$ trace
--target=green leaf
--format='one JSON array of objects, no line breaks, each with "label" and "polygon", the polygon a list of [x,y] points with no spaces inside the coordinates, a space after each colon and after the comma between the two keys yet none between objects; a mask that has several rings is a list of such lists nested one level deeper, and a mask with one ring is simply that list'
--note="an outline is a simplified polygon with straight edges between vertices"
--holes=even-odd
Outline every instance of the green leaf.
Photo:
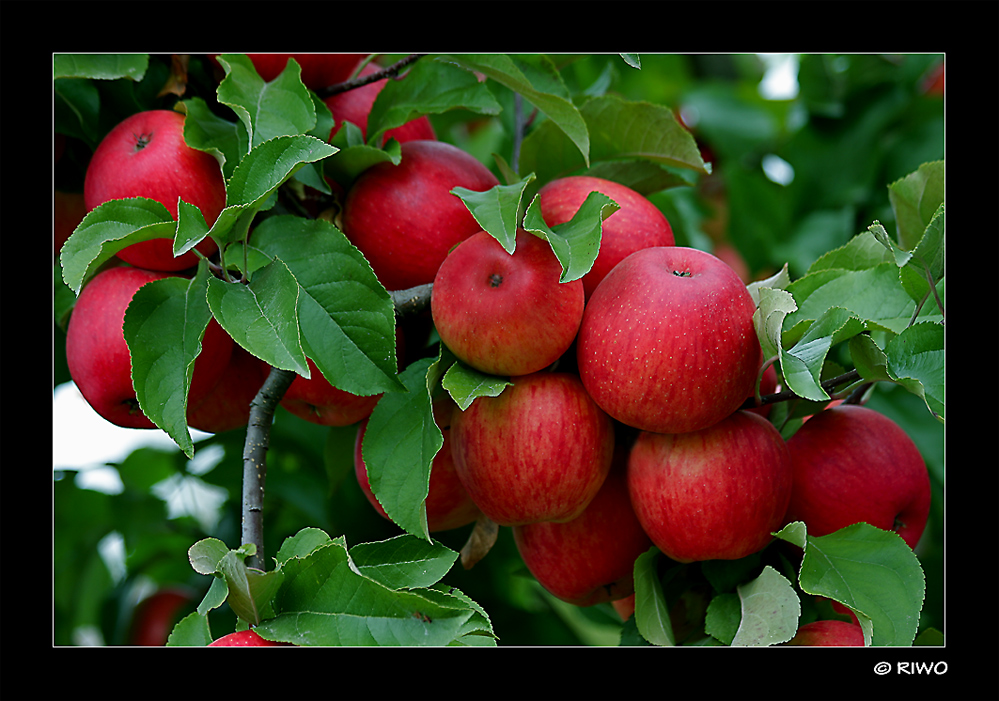
[{"label": "green leaf", "polygon": [[261,623],[256,630],[266,638],[302,645],[388,646],[447,645],[467,633],[466,624],[478,613],[458,597],[450,597],[432,590],[393,590],[359,572],[342,542],[332,541],[327,545],[318,547],[305,557],[292,559],[283,564],[284,581],[275,600],[276,617]]},{"label": "green leaf", "polygon": [[815,273],[822,270],[838,269],[851,270],[862,270],[874,267],[886,261],[888,255],[883,244],[877,238],[872,231],[868,230],[853,237],[847,244],[823,254],[808,269],[807,274]]},{"label": "green leaf", "polygon": [[310,93],[300,79],[301,69],[295,59],[289,59],[284,70],[272,82],[265,82],[257,73],[251,60],[243,54],[222,54],[217,58],[227,73],[217,89],[218,101],[229,106],[236,113],[246,132],[246,140],[243,150],[244,154],[274,137],[305,134],[316,126],[316,110]]},{"label": "green leaf", "polygon": [[299,557],[305,557],[317,549],[325,546],[332,541],[325,532],[317,528],[304,528],[293,536],[286,538],[281,545],[275,559],[278,564],[282,565],[292,558]]},{"label": "green leaf", "polygon": [[167,639],[166,646],[174,647],[193,646],[197,647],[209,645],[213,641],[210,631],[207,616],[195,612],[184,617],[174,626]]},{"label": "green leaf", "polygon": [[139,405],[145,415],[158,427],[165,431],[189,458],[193,456],[194,448],[187,424],[187,402],[196,359],[201,350],[201,341],[211,316],[206,297],[209,273],[205,262],[200,262],[195,278],[169,277],[148,283],[137,290],[125,312],[123,331],[132,361],[132,379]]},{"label": "green leaf", "polygon": [[937,161],[922,164],[917,170],[894,182],[888,186],[890,203],[895,216],[899,240],[904,249],[911,250],[917,245],[938,208],[944,202],[945,168],[945,161]]},{"label": "green leaf", "polygon": [[652,547],[636,559],[634,567],[635,593],[635,619],[639,632],[646,640],[655,645],[666,646],[675,646],[675,641],[672,626],[661,583],[657,571],[657,563],[660,553],[659,548]]},{"label": "green leaf", "polygon": [[443,444],[443,436],[433,419],[431,400],[431,387],[427,377],[436,361],[430,357],[415,362],[398,375],[407,391],[385,394],[378,402],[368,420],[362,442],[362,453],[372,491],[390,518],[405,531],[426,540],[431,540],[427,524],[425,502],[429,489],[429,478],[433,459]]},{"label": "green leaf", "polygon": [[188,559],[193,569],[200,574],[208,575],[216,573],[223,557],[228,553],[229,549],[221,540],[214,538],[205,538],[192,545],[188,551]]},{"label": "green leaf", "polygon": [[225,180],[228,180],[243,154],[240,147],[237,123],[225,119],[211,111],[203,98],[193,98],[179,103],[186,113],[184,125],[184,139],[188,146],[209,153],[220,162]]},{"label": "green leaf", "polygon": [[250,284],[229,283],[214,277],[209,278],[207,295],[212,314],[236,342],[249,352],[274,367],[294,372],[306,378],[311,376],[300,338],[298,307],[300,289],[297,281],[284,263],[277,258],[257,272]]},{"label": "green leaf", "polygon": [[306,164],[319,161],[337,152],[336,148],[314,137],[305,135],[279,136],[255,146],[239,163],[227,184],[226,205],[209,232],[220,244],[238,241],[246,236],[249,225],[256,213],[278,188]]},{"label": "green leaf", "polygon": [[429,587],[437,584],[458,558],[458,553],[435,541],[430,543],[407,533],[384,541],[358,544],[349,549],[350,556],[361,574],[380,583],[389,588],[397,590]]},{"label": "green leaf", "polygon": [[798,307],[797,311],[789,314],[784,323],[783,345],[787,346],[795,344],[813,320],[819,319],[830,307],[841,307],[850,311],[870,327],[898,333],[909,325],[916,305],[901,285],[896,265],[892,262],[885,262],[873,267],[861,270],[828,269],[807,274],[791,283],[786,290],[793,295]]},{"label": "green leaf", "polygon": [[509,254],[514,252],[519,221],[519,212],[523,194],[528,184],[535,179],[533,172],[521,180],[510,185],[497,185],[483,192],[474,191],[461,187],[456,187],[450,192],[460,198],[480,226],[497,240]]},{"label": "green leaf", "polygon": [[[804,553],[799,573],[799,584],[806,593],[829,598],[845,605],[858,614],[866,639],[870,636],[873,646],[910,646],[914,640],[925,593],[924,575],[918,559],[909,546],[895,533],[876,528],[866,523],[857,523],[825,536],[805,536]],[[775,535],[790,542],[801,543],[801,526],[795,533],[785,534],[787,527]]]},{"label": "green leaf", "polygon": [[799,396],[814,401],[822,401],[830,398],[820,385],[822,370],[831,347],[868,329],[866,325],[849,310],[839,307],[831,307],[824,312],[821,317],[811,324],[792,348],[780,351],[780,358],[782,374],[789,389]]},{"label": "green leaf", "polygon": [[268,257],[279,259],[288,267],[299,287],[299,320],[303,349],[327,380],[336,387],[354,394],[366,396],[386,391],[401,391],[402,385],[397,378],[395,320],[394,307],[390,296],[379,282],[365,258],[334,225],[322,220],[309,220],[292,216],[274,216],[263,221],[253,232],[254,247]]},{"label": "green leaf", "polygon": [[483,74],[522,96],[547,116],[551,123],[565,135],[578,151],[585,165],[590,165],[590,137],[585,120],[573,103],[557,69],[547,57],[535,55],[478,54],[474,55],[448,55],[437,60],[452,60],[466,68]]},{"label": "green leaf", "polygon": [[901,385],[924,400],[929,411],[942,422],[945,418],[945,364],[944,327],[939,323],[924,322],[915,324],[889,340],[883,351],[868,335],[860,335],[850,340],[850,352],[856,368],[866,381],[890,381]]},{"label": "green leaf", "polygon": [[603,220],[620,209],[619,205],[607,196],[599,192],[590,192],[571,220],[549,229],[542,216],[540,206],[540,198],[536,196],[527,210],[524,220],[524,228],[547,240],[551,246],[562,267],[561,283],[571,282],[581,278],[590,271],[599,252],[601,241]]},{"label": "green leaf", "polygon": [[767,565],[756,579],[737,587],[737,591],[741,604],[741,621],[737,632],[731,642],[731,646],[757,646],[778,644],[790,640],[796,632],[798,619],[800,615],[800,602],[791,584],[773,568]]},{"label": "green leaf", "polygon": [[761,344],[765,359],[773,358],[782,352],[782,333],[783,323],[788,314],[798,310],[792,295],[785,290],[768,287],[762,287],[757,289],[755,293],[759,301],[753,316],[754,326]]},{"label": "green leaf", "polygon": [[229,550],[219,563],[219,571],[225,579],[228,587],[227,603],[237,616],[251,625],[258,625],[262,620],[274,616],[273,601],[283,581],[284,572],[281,568],[266,572],[246,567],[244,560],[249,553],[244,547],[238,550]]},{"label": "green leaf", "polygon": [[[597,163],[611,161],[639,161],[667,168],[678,168],[704,173],[709,171],[691,134],[676,122],[672,110],[664,106],[641,102],[631,102],[615,96],[603,96],[589,99],[580,109],[591,139],[590,162]],[[563,136],[546,123],[540,125],[524,139],[520,163],[523,170],[537,173],[539,181],[546,182],[566,174],[587,168],[591,165],[572,151]],[[673,185],[683,184],[682,180],[673,178],[669,182]]]},{"label": "green leaf", "polygon": [[457,360],[450,365],[443,376],[442,385],[448,392],[462,411],[468,408],[475,399],[480,396],[496,397],[500,395],[506,387],[512,385],[508,378],[483,373]]},{"label": "green leaf", "polygon": [[149,54],[54,54],[53,59],[53,78],[89,78],[107,80],[126,78],[135,81],[141,81],[148,67]]},{"label": "green leaf", "polygon": [[426,57],[417,61],[408,71],[404,79],[387,81],[372,105],[367,122],[367,140],[369,144],[377,145],[386,131],[428,114],[440,114],[453,109],[464,109],[477,114],[496,115],[501,112],[501,107],[486,85],[480,82],[474,74],[451,63]]},{"label": "green leaf", "polygon": [[159,238],[174,238],[177,225],[168,210],[159,202],[151,199],[136,197],[105,202],[92,210],[85,216],[61,249],[60,258],[65,283],[78,295],[85,281],[95,273],[98,268],[121,250],[134,243]]},{"label": "green leaf", "polygon": [[705,632],[727,645],[731,645],[739,629],[742,618],[742,601],[739,595],[735,593],[723,593],[713,597],[708,606],[705,617]]},{"label": "green leaf", "polygon": [[196,206],[178,199],[178,217],[173,248],[174,256],[178,256],[189,251],[208,234],[210,229],[200,209]]}]

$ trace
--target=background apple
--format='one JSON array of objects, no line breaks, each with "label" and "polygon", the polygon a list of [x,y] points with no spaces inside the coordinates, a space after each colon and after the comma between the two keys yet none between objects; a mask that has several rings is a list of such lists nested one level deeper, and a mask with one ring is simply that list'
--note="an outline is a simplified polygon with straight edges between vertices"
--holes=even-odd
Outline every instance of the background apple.
[{"label": "background apple", "polygon": [[198,430],[211,433],[218,433],[246,426],[249,420],[250,405],[269,375],[270,366],[234,343],[230,360],[219,376],[219,380],[208,394],[196,404],[188,406],[188,425]]},{"label": "background apple", "polygon": [[309,379],[297,375],[280,401],[280,405],[296,416],[316,424],[330,426],[345,426],[353,424],[369,416],[382,394],[367,396],[355,395],[335,387],[324,377],[311,359],[307,359],[311,375]]},{"label": "background apple", "polygon": [[863,406],[843,404],[813,415],[787,442],[793,468],[794,484],[785,522],[804,521],[810,535],[826,535],[857,522],[864,522],[881,529],[895,531],[911,547],[915,547],[923,533],[929,513],[931,497],[929,475],[921,454],[912,440],[899,425],[885,415]]},{"label": "background apple", "polygon": [[[133,428],[152,428],[156,426],[140,411],[131,376],[131,358],[123,333],[125,311],[137,290],[146,283],[170,276],[169,273],[150,271],[127,266],[118,266],[104,270],[92,278],[83,289],[74,306],[67,329],[66,356],[70,374],[87,402],[105,419],[116,425]],[[231,338],[212,318],[204,333],[201,352],[196,359],[188,400],[188,405],[196,405],[214,387],[231,356],[233,342]]]},{"label": "background apple", "polygon": [[[475,521],[481,513],[465,490],[456,472],[451,447],[451,424],[452,412],[458,408],[449,395],[444,394],[433,401],[433,414],[435,422],[443,434],[443,445],[433,459],[430,476],[428,493],[425,504],[429,532],[450,530],[464,526]],[[372,492],[362,454],[362,443],[367,423],[366,419],[361,425],[356,438],[354,456],[355,475],[362,491],[379,514],[385,518],[389,517]]]},{"label": "background apple", "polygon": [[636,517],[631,505],[626,478],[627,451],[617,450],[612,467],[599,491],[583,512],[573,520],[562,523],[541,522],[513,527],[515,544],[526,566],[546,590],[563,601],[580,606],[586,606],[623,599],[634,594],[634,564],[637,557],[652,547],[652,543]]},{"label": "background apple", "polygon": [[76,192],[66,192],[55,189],[54,194],[53,225],[54,233],[54,262],[58,263],[60,251],[63,245],[82,220],[88,211],[85,204],[83,194]]},{"label": "background apple", "polygon": [[463,202],[450,191],[457,186],[480,192],[496,186],[499,182],[486,166],[469,154],[452,145],[435,141],[409,141],[401,145],[401,161],[398,166],[385,161],[365,170],[349,189],[345,200],[342,221],[344,234],[367,258],[380,282],[389,290],[398,290],[433,282],[438,269],[452,247],[482,229]]},{"label": "background apple", "polygon": [[817,620],[799,627],[794,637],[784,644],[795,646],[864,646],[864,637],[862,629],[858,624],[836,620]]},{"label": "background apple", "polygon": [[587,303],[577,339],[577,359],[580,376],[589,394],[612,417],[634,428],[661,433],[681,433],[703,429],[730,415],[753,393],[757,374],[763,360],[752,317],[756,307],[744,284],[730,267],[712,255],[695,249],[674,246],[642,249],[628,256],[605,277]]},{"label": "background apple", "polygon": [[550,181],[538,191],[542,216],[549,227],[567,222],[574,216],[591,191],[599,191],[612,199],[621,207],[603,222],[600,249],[592,268],[582,279],[587,300],[597,285],[613,267],[631,253],[642,248],[674,245],[674,236],[667,218],[653,203],[635,190],[614,181],[588,176],[570,176]]},{"label": "background apple", "polygon": [[682,434],[641,433],[632,447],[628,463],[628,485],[634,512],[655,545],[671,559],[684,563],[715,559],[738,559],[757,552],[770,542],[772,533],[782,525],[791,491],[791,461],[786,445],[778,430],[764,418],[750,412],[738,411],[720,422],[700,431]]},{"label": "background apple", "polygon": [[[365,139],[367,138],[367,126],[368,116],[378,95],[387,83],[389,79],[385,79],[330,96],[323,100],[333,115],[336,125],[331,132],[330,139],[338,132],[343,121],[348,121],[359,127]],[[384,141],[393,138],[400,143],[416,140],[436,140],[436,135],[429,120],[425,115],[388,131],[384,135]],[[370,63],[361,68],[358,78],[379,72],[382,68],[376,64]]]},{"label": "background apple", "polygon": [[511,256],[491,234],[480,231],[459,244],[445,259],[436,275],[431,302],[433,319],[442,342],[464,362],[483,372],[498,375],[524,375],[539,371],[554,363],[569,347],[575,338],[583,315],[585,301],[582,281],[560,283],[561,265],[547,241],[522,229],[517,232],[515,251]]},{"label": "background apple", "polygon": [[236,647],[265,646],[293,646],[289,643],[277,642],[264,639],[252,629],[242,630],[220,637],[207,646],[232,646]]},{"label": "background apple", "polygon": [[286,67],[289,58],[294,58],[301,68],[301,79],[304,85],[314,91],[348,80],[356,67],[367,54],[361,53],[332,54],[316,53],[274,54],[268,53],[247,54],[260,77],[269,82],[275,79]]},{"label": "background apple", "polygon": [[496,397],[480,396],[466,409],[452,415],[452,450],[459,477],[472,499],[486,516],[499,525],[512,526],[541,521],[568,521],[577,517],[596,495],[610,468],[614,446],[612,420],[590,399],[577,376],[567,373],[541,373],[511,378],[512,384]]},{"label": "background apple", "polygon": [[[171,110],[150,110],[131,115],[109,132],[95,150],[87,168],[84,185],[84,199],[88,212],[108,200],[136,197],[143,197],[159,201],[177,219],[178,197],[199,208],[209,226],[213,225],[226,202],[225,183],[219,163],[210,154],[191,148],[185,143],[183,133],[185,116]],[[133,265],[151,270],[176,271],[185,269],[197,264],[198,259],[193,250],[174,258],[172,239],[162,238],[134,244],[117,253],[119,258]],[[213,239],[207,238],[195,248],[207,257],[218,249]]]},{"label": "background apple", "polygon": [[189,590],[177,586],[158,590],[140,602],[134,610],[129,636],[129,644],[139,646],[164,646],[174,626],[184,614],[186,607],[194,608],[196,602]]}]

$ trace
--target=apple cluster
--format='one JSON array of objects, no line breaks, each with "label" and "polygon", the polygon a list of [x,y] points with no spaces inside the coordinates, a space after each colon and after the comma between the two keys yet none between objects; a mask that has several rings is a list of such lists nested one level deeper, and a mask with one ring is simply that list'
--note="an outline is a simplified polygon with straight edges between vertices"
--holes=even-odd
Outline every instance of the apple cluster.
[{"label": "apple cluster", "polygon": [[[743,558],[764,549],[784,523],[803,520],[810,535],[823,535],[860,521],[895,532],[914,548],[927,522],[931,493],[925,463],[911,439],[889,418],[863,406],[845,404],[819,412],[787,440],[767,418],[767,408],[743,409],[749,397],[776,389],[778,375],[765,363],[753,320],[755,304],[740,276],[718,256],[676,244],[669,221],[651,201],[625,185],[590,176],[567,176],[548,182],[537,192],[542,218],[553,228],[570,221],[591,192],[601,192],[619,206],[602,224],[599,253],[587,274],[563,283],[562,267],[549,242],[524,228],[517,230],[512,254],[481,226],[453,190],[484,192],[500,184],[495,175],[472,155],[438,139],[425,116],[385,134],[400,143],[400,162],[380,162],[361,173],[343,195],[341,231],[365,257],[382,285],[392,292],[432,283],[431,322],[441,341],[466,367],[510,380],[499,396],[478,396],[463,410],[445,393],[433,401],[433,417],[445,440],[432,465],[426,508],[429,531],[451,530],[482,519],[510,528],[527,569],[556,597],[580,606],[625,599],[634,593],[633,562],[653,545],[677,563]],[[174,257],[171,238],[132,244],[82,289],[67,329],[67,362],[81,393],[101,416],[122,427],[153,428],[138,406],[122,327],[127,306],[139,287],[168,276],[186,276],[199,259],[193,251]],[[92,156],[85,179],[84,204],[88,211],[111,199],[141,197],[157,200],[176,218],[179,198],[197,207],[210,227],[226,204],[225,181],[214,157],[185,145],[182,113],[157,110],[132,115],[108,133]],[[211,319],[201,342],[188,397],[188,424],[215,433],[246,425],[251,401],[270,369],[239,346]],[[309,360],[313,379],[295,378],[281,401],[288,412],[329,427],[359,424],[354,455],[356,479],[376,510],[388,518],[371,489],[361,447],[367,420],[381,396],[357,397],[331,385]],[[336,121],[330,139],[346,120],[366,131],[367,116],[384,80],[324,99]],[[343,81],[357,68],[360,54],[313,66],[309,54],[298,56],[305,84],[314,90]],[[262,77],[281,72],[288,55],[250,55]],[[215,254],[217,245],[208,237],[196,248],[203,257]]]},{"label": "apple cluster", "polygon": [[[510,384],[499,396],[479,396],[463,411],[447,400],[447,410],[434,416],[446,439],[434,462],[426,507],[431,532],[485,518],[511,529],[525,565],[551,594],[579,606],[624,599],[634,593],[634,560],[653,545],[676,562],[742,558],[762,550],[785,523],[800,519],[818,536],[862,520],[896,532],[914,546],[926,522],[929,499],[929,480],[919,452],[896,424],[869,409],[852,405],[821,412],[790,442],[766,419],[768,407],[741,409],[754,394],[764,361],[753,321],[755,305],[741,277],[723,261],[703,251],[675,245],[669,223],[649,200],[620,184],[577,175],[552,181],[539,190],[540,207],[549,227],[569,221],[590,192],[603,192],[621,207],[603,222],[600,253],[590,272],[574,282],[560,282],[561,265],[548,242],[524,229],[518,230],[513,254],[456,209],[445,244],[425,243],[440,234],[440,222],[424,232],[414,218],[405,236],[387,214],[368,220],[381,245],[377,251],[351,226],[350,193],[344,228],[367,256],[369,248],[387,287],[426,283],[433,268],[432,321],[443,344],[466,365],[484,374],[508,377]],[[388,182],[423,145],[418,141],[403,145],[403,162],[380,173],[382,202],[406,203]],[[372,503],[381,510],[367,483],[359,436],[355,461],[359,480]],[[427,191],[420,201],[431,217],[449,198]],[[761,392],[774,392],[778,378],[772,366],[762,373]],[[438,146],[438,160],[451,150]]]}]

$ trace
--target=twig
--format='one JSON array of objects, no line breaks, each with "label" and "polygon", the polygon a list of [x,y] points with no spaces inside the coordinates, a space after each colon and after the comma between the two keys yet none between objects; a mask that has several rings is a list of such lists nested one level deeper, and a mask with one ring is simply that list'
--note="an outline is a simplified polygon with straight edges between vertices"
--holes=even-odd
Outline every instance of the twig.
[{"label": "twig", "polygon": [[251,403],[243,455],[242,516],[242,544],[253,543],[256,547],[256,553],[245,560],[245,566],[265,570],[265,563],[263,541],[263,504],[266,476],[266,456],[274,413],[279,402],[295,377],[296,373],[272,367],[267,379]]},{"label": "twig", "polygon": [[433,283],[429,283],[402,290],[390,291],[389,293],[394,305],[396,316],[399,317],[416,313],[426,308],[430,302]]},{"label": "twig", "polygon": [[334,95],[354,89],[387,78],[397,75],[404,68],[420,58],[426,54],[412,54],[386,68],[366,76],[360,76],[337,84],[331,85],[316,91],[320,99],[325,99]]}]

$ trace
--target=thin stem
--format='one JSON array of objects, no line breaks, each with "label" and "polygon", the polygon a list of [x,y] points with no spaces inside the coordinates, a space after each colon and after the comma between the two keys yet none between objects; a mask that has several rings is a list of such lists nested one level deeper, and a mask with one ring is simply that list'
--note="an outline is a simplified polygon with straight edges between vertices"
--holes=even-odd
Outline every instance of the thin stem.
[{"label": "thin stem", "polygon": [[[757,401],[755,397],[748,399],[740,408],[746,409],[796,399],[800,397],[792,391],[788,389],[777,393],[763,396]],[[832,389],[840,385],[848,383],[852,383],[862,379],[860,373],[855,369],[843,374],[825,381],[820,384],[823,390],[827,392]]]},{"label": "thin stem", "polygon": [[317,91],[317,95],[322,99],[366,85],[387,78],[397,75],[404,68],[420,58],[426,54],[412,54],[384,69],[366,76],[359,76],[340,83],[328,86]]},{"label": "thin stem", "polygon": [[242,534],[242,543],[253,543],[256,547],[256,553],[245,560],[245,566],[265,570],[263,531],[263,505],[266,476],[266,455],[269,445],[269,436],[275,410],[280,400],[296,376],[294,372],[273,368],[251,404],[243,455]]}]

